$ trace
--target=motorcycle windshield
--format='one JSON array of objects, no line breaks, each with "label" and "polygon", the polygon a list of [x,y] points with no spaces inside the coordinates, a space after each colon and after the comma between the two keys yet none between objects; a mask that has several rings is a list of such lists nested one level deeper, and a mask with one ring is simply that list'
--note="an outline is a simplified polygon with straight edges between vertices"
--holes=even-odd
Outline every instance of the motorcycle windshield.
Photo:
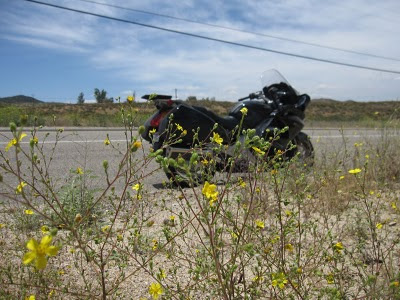
[{"label": "motorcycle windshield", "polygon": [[[278,84],[282,82],[288,84],[286,85],[291,86],[289,82],[286,79],[280,72],[275,69],[269,69],[271,70],[267,70],[262,73],[261,78],[262,87],[268,87],[274,84]],[[297,95],[298,95],[298,92],[294,89]]]}]

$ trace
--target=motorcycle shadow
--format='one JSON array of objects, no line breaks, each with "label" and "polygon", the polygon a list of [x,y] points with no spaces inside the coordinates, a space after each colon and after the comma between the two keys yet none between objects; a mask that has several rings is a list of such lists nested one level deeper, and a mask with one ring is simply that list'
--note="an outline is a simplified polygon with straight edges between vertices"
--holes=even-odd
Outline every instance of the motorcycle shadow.
[{"label": "motorcycle shadow", "polygon": [[[190,189],[194,186],[190,186],[186,184],[183,184],[179,185],[173,182],[160,182],[162,183],[158,183],[152,184],[153,188],[157,189],[158,190],[171,190]],[[218,186],[223,186],[227,183],[228,179],[228,178],[225,177],[223,173],[219,174],[216,174],[215,182],[212,182]],[[233,176],[238,179],[241,177],[245,176],[245,173],[235,173]],[[195,185],[194,187],[202,186],[203,185]],[[229,179],[232,180],[232,179],[233,178]]]}]

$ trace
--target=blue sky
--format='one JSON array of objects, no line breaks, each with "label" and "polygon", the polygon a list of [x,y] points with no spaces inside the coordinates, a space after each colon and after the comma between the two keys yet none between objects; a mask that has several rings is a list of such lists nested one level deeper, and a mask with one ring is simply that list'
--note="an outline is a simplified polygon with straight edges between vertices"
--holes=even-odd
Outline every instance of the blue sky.
[{"label": "blue sky", "polygon": [[[174,94],[175,87],[181,99],[192,95],[233,101],[261,88],[259,77],[264,70],[276,68],[301,92],[310,94],[313,98],[326,97],[341,100],[400,100],[400,74],[394,74],[343,67],[213,42],[75,13],[39,5],[19,0],[0,0],[0,97],[22,94],[34,97],[44,101],[75,102],[79,93],[83,91],[86,99],[93,99],[93,88],[105,89],[110,96],[123,98],[135,91],[138,96],[147,93]],[[400,59],[400,0],[375,1],[363,0],[334,1],[306,0],[283,0],[277,1],[241,0],[222,1],[218,0],[163,0],[136,1],[96,0],[101,2],[229,27],[313,43]],[[224,29],[170,19],[74,0],[42,0],[51,3],[87,11],[187,32],[280,51],[385,69],[400,70],[400,61],[388,60],[359,55],[275,39]]]}]

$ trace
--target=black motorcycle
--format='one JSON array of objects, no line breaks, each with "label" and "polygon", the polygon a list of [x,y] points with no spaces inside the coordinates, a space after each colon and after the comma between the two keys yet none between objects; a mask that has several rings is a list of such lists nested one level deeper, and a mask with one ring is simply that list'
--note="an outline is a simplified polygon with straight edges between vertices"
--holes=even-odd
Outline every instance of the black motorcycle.
[{"label": "black motorcycle", "polygon": [[[184,160],[188,163],[185,168],[178,164],[170,164],[164,169],[168,178],[173,179],[176,183],[199,184],[204,180],[204,169],[196,168],[196,164],[191,163],[191,169],[189,173],[187,167],[194,152],[200,153],[203,158],[212,158],[216,161],[215,168],[207,168],[207,170],[224,171],[226,167],[226,163],[234,154],[239,141],[244,146],[245,133],[247,129],[253,129],[253,134],[267,141],[272,141],[270,149],[266,152],[254,147],[247,149],[243,149],[242,161],[236,159],[236,172],[246,171],[246,166],[260,158],[260,152],[267,159],[280,151],[285,154],[285,159],[291,159],[294,155],[298,155],[301,161],[312,164],[314,153],[312,144],[308,136],[301,131],[304,125],[305,110],[310,101],[310,97],[306,94],[300,95],[277,70],[267,70],[262,76],[263,89],[246,97],[239,99],[237,104],[231,109],[228,116],[221,117],[205,107],[190,105],[180,100],[173,100],[172,96],[160,95],[146,95],[141,98],[153,101],[158,111],[151,116],[144,124],[145,130],[142,134],[143,138],[151,143],[154,150],[169,158]],[[221,144],[219,151],[215,152],[215,144]],[[275,135],[279,131],[279,138]]]}]

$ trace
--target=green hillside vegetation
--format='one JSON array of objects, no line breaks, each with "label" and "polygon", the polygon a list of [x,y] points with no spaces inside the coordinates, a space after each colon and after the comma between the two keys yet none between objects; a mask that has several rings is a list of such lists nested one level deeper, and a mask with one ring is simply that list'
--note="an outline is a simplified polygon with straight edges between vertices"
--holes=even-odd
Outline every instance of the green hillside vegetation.
[{"label": "green hillside vegetation", "polygon": [[[28,126],[34,124],[48,126],[83,126],[106,127],[117,127],[122,125],[121,110],[127,104],[123,103],[70,104],[52,103],[46,103],[30,97],[21,96],[0,98],[0,126],[7,126],[11,122],[20,123],[21,116],[26,116]],[[326,99],[314,99],[306,110],[306,127],[322,126],[367,127],[398,126],[400,117],[400,101],[369,102],[341,101]],[[226,115],[235,104],[234,102],[210,100],[209,98],[198,100],[190,96],[186,103],[206,107],[221,115]],[[136,126],[140,125],[155,111],[155,107],[150,103],[134,103],[137,116]]]},{"label": "green hillside vegetation", "polygon": [[18,96],[6,97],[0,98],[0,103],[5,104],[31,104],[35,103],[35,104],[39,103],[43,103],[44,102],[32,97],[21,95],[16,95]]}]

